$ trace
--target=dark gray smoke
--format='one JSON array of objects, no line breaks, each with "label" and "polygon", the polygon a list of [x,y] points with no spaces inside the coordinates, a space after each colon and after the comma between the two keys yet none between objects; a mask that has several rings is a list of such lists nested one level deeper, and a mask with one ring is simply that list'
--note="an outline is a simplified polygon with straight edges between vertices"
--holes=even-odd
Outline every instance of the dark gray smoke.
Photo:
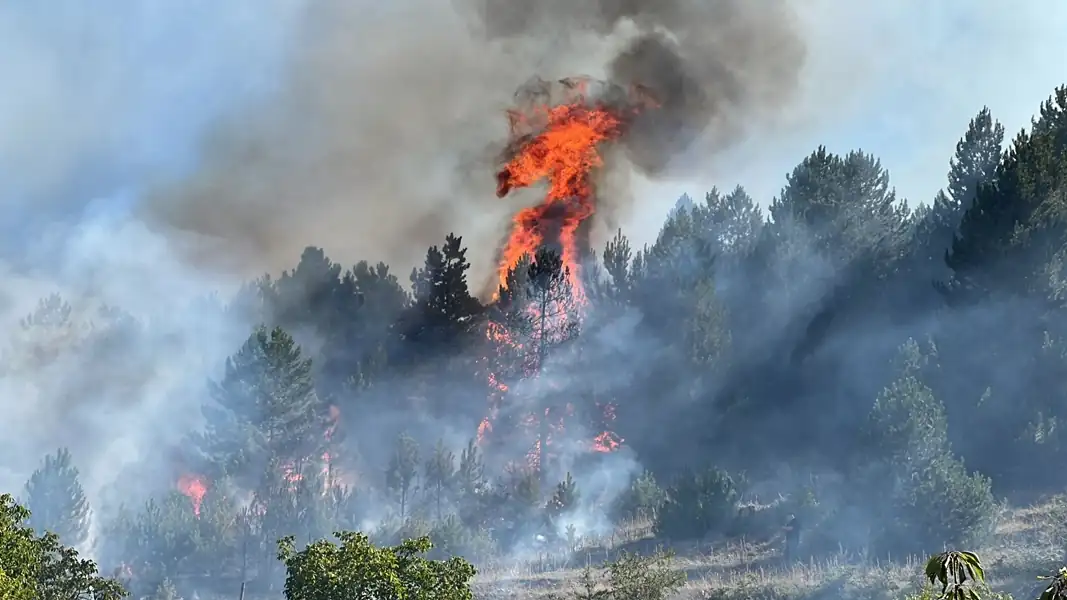
[{"label": "dark gray smoke", "polygon": [[[274,97],[219,124],[208,138],[199,167],[188,177],[155,189],[141,215],[170,238],[180,231],[195,262],[251,274],[283,268],[308,244],[320,245],[343,264],[358,259],[385,260],[402,273],[450,231],[461,232],[472,249],[475,267],[487,276],[493,252],[511,215],[524,201],[537,202],[538,192],[498,201],[494,193],[494,163],[507,139],[506,111],[516,89],[533,76],[553,80],[582,74],[623,84],[638,81],[662,94],[663,108],[637,122],[625,150],[640,171],[663,177],[685,168],[684,156],[703,156],[730,146],[753,120],[788,103],[803,62],[805,44],[785,0],[613,2],[591,0],[535,2],[490,0],[396,3],[374,10],[350,0],[322,0],[308,4],[295,28],[287,70]],[[625,220],[628,194],[626,161],[617,161],[604,189],[611,189],[612,205],[601,213]]]},{"label": "dark gray smoke", "polygon": [[743,132],[746,113],[779,106],[792,98],[805,57],[805,46],[788,4],[780,0],[741,1],[737,0],[597,0],[518,2],[511,0],[480,0],[485,34],[490,39],[529,37],[548,39],[593,31],[604,39],[621,38],[623,43],[605,67],[610,82],[625,86],[637,84],[647,87],[661,103],[659,110],[646,112],[633,126],[625,144],[632,163],[647,175],[662,175],[672,164],[672,160],[711,129],[705,149],[724,148],[733,137]]}]

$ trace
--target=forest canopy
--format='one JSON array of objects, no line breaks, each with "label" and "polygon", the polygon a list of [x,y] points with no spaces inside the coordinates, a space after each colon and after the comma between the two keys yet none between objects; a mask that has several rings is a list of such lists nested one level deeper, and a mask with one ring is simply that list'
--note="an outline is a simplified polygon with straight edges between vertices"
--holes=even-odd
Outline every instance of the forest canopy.
[{"label": "forest canopy", "polygon": [[[429,558],[413,567],[421,578],[452,578],[463,588],[474,572],[459,556],[478,564],[567,549],[577,536],[603,530],[624,519],[647,519],[662,540],[747,535],[780,528],[792,514],[806,525],[801,550],[810,557],[848,547],[878,557],[981,544],[997,525],[999,498],[1020,501],[1063,490],[1067,457],[1067,202],[1067,86],[1042,103],[1031,127],[1005,145],[1004,130],[987,108],[976,113],[948,162],[946,187],[928,202],[911,204],[897,197],[886,168],[873,154],[817,148],[799,161],[774,199],[754,199],[741,187],[678,200],[653,243],[637,249],[620,229],[600,248],[543,245],[503,266],[494,293],[470,278],[470,251],[459,231],[426,250],[424,263],[402,277],[384,263],[338,264],[319,247],[307,247],[290,271],[250,281],[232,297],[213,296],[188,309],[206,322],[226,322],[228,327],[201,331],[205,346],[226,346],[228,356],[205,368],[212,376],[183,381],[179,395],[198,399],[197,423],[174,444],[115,465],[115,481],[90,498],[77,465],[87,442],[60,441],[18,493],[30,519],[5,496],[3,526],[36,553],[44,542],[91,549],[99,564],[137,594],[161,588],[236,590],[246,581],[275,592],[292,585],[302,563],[361,552],[389,569],[422,551]],[[173,340],[172,331],[116,306],[87,313],[77,299],[54,294],[23,320],[4,368],[48,383],[60,374],[67,386],[40,390],[42,394],[136,394],[140,372]],[[0,587],[15,598],[35,575],[13,571],[2,565]],[[96,567],[78,563],[93,586]],[[320,541],[345,530],[339,545]]]}]

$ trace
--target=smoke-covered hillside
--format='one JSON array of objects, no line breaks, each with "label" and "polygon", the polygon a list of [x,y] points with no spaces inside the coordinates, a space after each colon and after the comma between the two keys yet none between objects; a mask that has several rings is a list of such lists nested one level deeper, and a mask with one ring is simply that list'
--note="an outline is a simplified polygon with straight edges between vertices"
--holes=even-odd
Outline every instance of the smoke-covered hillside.
[{"label": "smoke-covered hillside", "polygon": [[[211,132],[164,161],[117,128],[101,134],[98,122],[70,123],[64,156],[37,152],[20,131],[45,131],[31,119],[6,129],[1,103],[0,186],[12,206],[0,307],[0,487],[32,512],[26,523],[87,555],[138,598],[168,587],[181,594],[280,597],[287,573],[276,542],[292,534],[296,551],[336,531],[362,531],[381,546],[428,534],[434,558],[461,556],[493,572],[574,565],[579,548],[639,525],[652,544],[758,547],[768,569],[832,560],[893,568],[895,558],[986,546],[1005,537],[1005,504],[1019,507],[1065,491],[1067,403],[1067,86],[1033,99],[1034,121],[1012,139],[980,97],[953,153],[941,159],[945,187],[929,200],[899,197],[886,164],[869,151],[815,146],[765,198],[731,185],[679,200],[655,225],[632,218],[663,201],[632,181],[690,183],[706,162],[714,173],[732,152],[751,152],[769,122],[788,130],[817,43],[806,15],[793,2],[542,2],[525,9],[463,1],[440,11],[439,28],[386,40],[408,8],[359,15],[345,2],[267,3],[291,28],[264,25],[250,12],[230,16],[258,31],[233,67],[248,94],[270,100],[211,122]],[[106,19],[84,35],[101,43],[84,60],[119,65],[132,58],[106,40],[122,26]],[[345,27],[366,28],[369,42],[405,51],[359,54]],[[60,107],[63,71],[29,86]],[[0,533],[13,539],[22,515],[3,505]],[[266,63],[265,47],[286,55],[253,77],[243,66]],[[112,145],[130,149],[130,160],[96,162]],[[10,23],[32,17],[0,7],[0,33]],[[26,574],[0,563],[0,593],[6,581]],[[70,23],[97,20],[68,6]],[[105,118],[104,101],[90,94],[84,100]],[[57,32],[26,30],[26,39],[45,40]],[[108,193],[85,204],[81,189]],[[363,20],[392,24],[373,32]]]}]

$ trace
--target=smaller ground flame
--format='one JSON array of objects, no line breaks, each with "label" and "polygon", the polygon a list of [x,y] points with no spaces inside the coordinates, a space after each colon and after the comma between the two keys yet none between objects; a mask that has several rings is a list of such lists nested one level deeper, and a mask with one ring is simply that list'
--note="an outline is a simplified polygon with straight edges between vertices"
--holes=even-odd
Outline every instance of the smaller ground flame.
[{"label": "smaller ground flame", "polygon": [[203,500],[208,488],[203,478],[198,475],[187,474],[180,477],[176,486],[179,491],[190,499],[195,516],[199,517]]}]

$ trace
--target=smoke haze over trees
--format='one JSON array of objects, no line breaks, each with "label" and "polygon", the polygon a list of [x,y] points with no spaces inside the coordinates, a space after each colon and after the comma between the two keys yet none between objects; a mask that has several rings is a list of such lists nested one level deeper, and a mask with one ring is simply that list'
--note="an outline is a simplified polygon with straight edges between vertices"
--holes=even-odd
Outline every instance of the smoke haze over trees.
[{"label": "smoke haze over trees", "polygon": [[[940,162],[945,188],[929,198],[902,198],[877,152],[816,146],[799,155],[776,194],[758,197],[740,185],[679,198],[647,245],[616,224],[643,199],[625,180],[628,173],[668,180],[715,162],[748,139],[750,127],[786,113],[807,59],[808,33],[785,1],[718,3],[710,15],[687,0],[667,3],[547,2],[525,14],[459,1],[436,34],[450,43],[421,45],[387,59],[366,55],[347,73],[345,25],[358,19],[343,2],[326,1],[302,14],[299,49],[276,77],[277,101],[219,125],[198,161],[129,193],[143,200],[84,226],[69,227],[40,210],[44,234],[6,262],[0,371],[0,484],[32,512],[25,524],[92,558],[136,593],[284,589],[286,572],[276,542],[290,535],[289,562],[341,550],[311,543],[340,530],[366,533],[342,539],[361,551],[428,535],[434,559],[461,555],[477,565],[573,551],[576,539],[636,518],[650,522],[661,541],[772,536],[792,514],[804,524],[803,557],[821,557],[841,549],[873,559],[983,544],[995,528],[1002,500],[1019,503],[1064,490],[1067,432],[1067,86],[1036,100],[1033,124],[1012,136],[979,98],[972,119]],[[614,82],[646,84],[660,103],[605,155],[592,234],[576,263],[548,243],[495,274],[505,218],[527,201],[492,194],[508,102],[552,33],[560,48],[535,60],[549,74],[582,61]],[[33,549],[21,514],[5,497],[2,526]],[[441,111],[429,114],[418,98],[436,95]],[[710,18],[721,28],[711,40],[698,24]],[[0,162],[0,185],[21,164]]]}]

